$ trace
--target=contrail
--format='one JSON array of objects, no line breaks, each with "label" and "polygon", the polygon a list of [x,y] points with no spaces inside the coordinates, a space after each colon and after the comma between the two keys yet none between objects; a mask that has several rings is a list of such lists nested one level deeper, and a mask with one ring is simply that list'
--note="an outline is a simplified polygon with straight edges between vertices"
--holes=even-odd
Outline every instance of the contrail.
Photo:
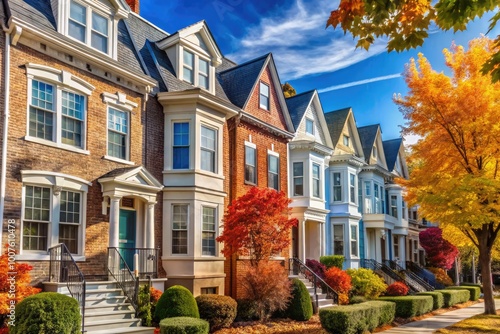
[{"label": "contrail", "polygon": [[339,85],[332,86],[321,89],[318,90],[318,93],[322,93],[341,89],[355,86],[374,82],[392,79],[401,77],[401,74],[397,73],[399,74],[394,74],[383,76],[367,79],[348,83]]}]

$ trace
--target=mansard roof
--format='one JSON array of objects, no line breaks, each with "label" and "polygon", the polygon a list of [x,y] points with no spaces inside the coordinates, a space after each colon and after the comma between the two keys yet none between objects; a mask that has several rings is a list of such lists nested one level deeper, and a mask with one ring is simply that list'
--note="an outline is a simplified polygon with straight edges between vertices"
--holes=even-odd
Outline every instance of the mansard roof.
[{"label": "mansard roof", "polygon": [[288,98],[286,100],[291,119],[295,129],[297,129],[314,96],[315,90],[304,92]]},{"label": "mansard roof", "polygon": [[396,160],[403,142],[402,138],[397,138],[395,139],[383,141],[383,146],[385,154],[388,170],[391,171],[395,169]]},{"label": "mansard roof", "polygon": [[361,142],[365,159],[369,160],[374,145],[378,130],[379,130],[380,126],[379,124],[374,124],[376,125],[371,125],[360,127],[358,127],[358,132]]}]

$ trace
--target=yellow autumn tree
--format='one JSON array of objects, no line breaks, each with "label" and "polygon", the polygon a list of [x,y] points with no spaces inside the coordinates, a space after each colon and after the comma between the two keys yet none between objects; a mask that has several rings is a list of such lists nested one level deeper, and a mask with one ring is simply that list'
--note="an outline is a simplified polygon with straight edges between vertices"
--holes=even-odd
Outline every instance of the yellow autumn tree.
[{"label": "yellow autumn tree", "polygon": [[409,159],[413,167],[408,181],[399,180],[408,190],[407,201],[420,204],[421,214],[431,221],[438,222],[448,232],[447,225],[457,228],[479,249],[479,261],[482,274],[486,314],[496,314],[491,279],[491,253],[500,229],[500,83],[492,83],[490,77],[481,75],[482,64],[493,54],[499,51],[491,39],[484,37],[470,41],[468,50],[461,46],[452,45],[450,50],[444,49],[446,65],[450,69],[451,75],[435,71],[427,59],[420,53],[417,60],[412,59],[407,66],[404,76],[409,89],[408,95],[395,100],[407,121],[404,132],[422,137],[413,147]]}]

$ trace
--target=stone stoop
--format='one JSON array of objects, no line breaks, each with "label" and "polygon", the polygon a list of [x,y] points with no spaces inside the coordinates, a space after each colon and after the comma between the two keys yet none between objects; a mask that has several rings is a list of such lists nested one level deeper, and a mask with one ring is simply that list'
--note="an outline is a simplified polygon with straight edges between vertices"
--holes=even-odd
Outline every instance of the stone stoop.
[{"label": "stone stoop", "polygon": [[[153,334],[155,328],[151,327],[141,327],[141,319],[135,317],[135,310],[115,281],[102,281],[100,282],[86,282],[86,289],[85,314],[85,330],[87,334]],[[57,284],[57,292],[71,296],[65,284]]]},{"label": "stone stoop", "polygon": [[[290,275],[289,277],[290,279],[297,278],[304,283],[311,297],[311,301],[313,306],[314,312],[315,313],[316,313],[320,310],[316,310],[315,301],[316,303],[316,296],[314,292],[314,287],[312,283],[307,279],[301,275]],[[334,304],[332,299],[328,299],[326,298],[326,294],[320,293],[317,294],[318,300],[318,308],[320,309],[326,307],[336,306],[338,305]]]}]

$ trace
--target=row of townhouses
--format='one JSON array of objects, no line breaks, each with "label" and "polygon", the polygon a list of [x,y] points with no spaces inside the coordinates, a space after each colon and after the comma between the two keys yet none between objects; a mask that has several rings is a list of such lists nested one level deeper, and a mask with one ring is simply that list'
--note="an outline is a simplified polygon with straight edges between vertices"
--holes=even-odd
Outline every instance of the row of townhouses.
[{"label": "row of townhouses", "polygon": [[215,293],[238,296],[238,276],[244,275],[239,258],[224,258],[216,238],[222,231],[221,220],[228,204],[254,186],[268,187],[287,192],[292,201],[292,216],[299,220],[289,252],[282,254],[283,258],[318,259],[321,255],[338,254],[346,256],[345,267],[359,267],[364,259],[420,262],[423,258],[418,245],[417,213],[408,209],[403,199],[404,189],[393,181],[397,177],[408,177],[402,138],[383,140],[380,125],[357,127],[351,108],[328,112],[323,111],[317,91],[305,92],[290,98],[284,97],[275,63],[271,53],[238,65],[224,57],[206,23],[202,21],[170,34],[139,16],[139,0],[3,0],[0,12],[3,30],[0,40],[1,170],[0,218],[2,222],[2,244],[8,240],[8,222],[16,222],[17,260],[32,264],[34,283],[48,281],[50,272],[49,249],[63,243],[88,279],[106,276],[111,251],[118,250],[130,267],[134,267],[134,253],[142,251],[139,266],[141,272],[153,271],[168,279],[166,285],[183,284],[196,294]]}]

